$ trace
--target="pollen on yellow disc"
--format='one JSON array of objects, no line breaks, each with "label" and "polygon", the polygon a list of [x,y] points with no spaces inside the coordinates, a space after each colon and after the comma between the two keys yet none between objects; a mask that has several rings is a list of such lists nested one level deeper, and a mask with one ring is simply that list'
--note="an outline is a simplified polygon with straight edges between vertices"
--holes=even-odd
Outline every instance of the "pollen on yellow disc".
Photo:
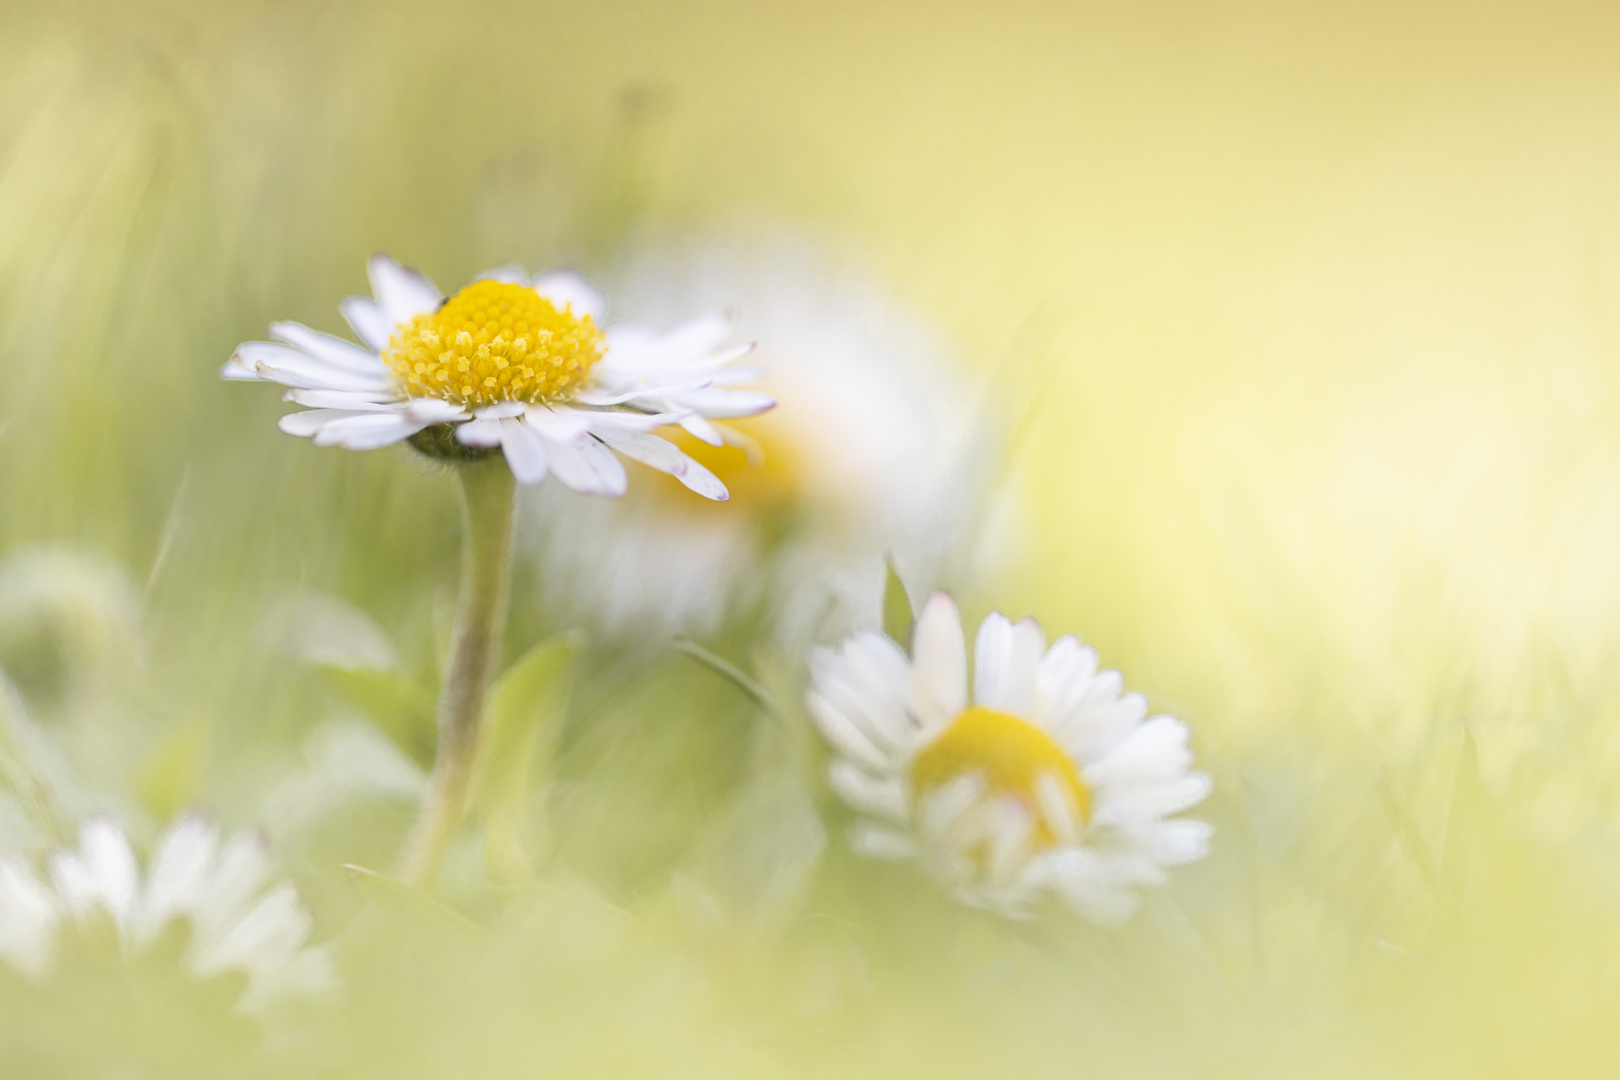
[{"label": "pollen on yellow disc", "polygon": [[473,409],[503,401],[541,402],[561,399],[581,384],[604,350],[604,337],[589,315],[576,316],[568,306],[560,310],[527,285],[483,280],[467,286],[432,313],[424,313],[401,325],[382,357],[409,396],[443,398]]},{"label": "pollen on yellow disc", "polygon": [[1044,730],[1012,715],[975,705],[960,713],[938,737],[916,756],[909,775],[914,793],[920,796],[964,775],[977,774],[985,782],[987,795],[1017,798],[1026,805],[1038,823],[1034,838],[1037,846],[1049,846],[1056,841],[1040,813],[1036,793],[1036,778],[1045,773],[1055,776],[1069,796],[1080,821],[1090,821],[1093,794],[1081,778],[1075,761]]}]

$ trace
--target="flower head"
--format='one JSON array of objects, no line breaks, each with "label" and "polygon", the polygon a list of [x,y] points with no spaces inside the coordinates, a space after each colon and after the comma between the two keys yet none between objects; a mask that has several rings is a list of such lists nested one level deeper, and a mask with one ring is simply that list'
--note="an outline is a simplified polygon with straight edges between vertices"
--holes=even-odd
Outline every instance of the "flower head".
[{"label": "flower head", "polygon": [[528,530],[545,558],[548,607],[631,637],[710,633],[727,615],[753,611],[766,615],[784,644],[795,648],[822,628],[842,632],[875,614],[874,550],[890,551],[910,572],[926,578],[964,552],[995,459],[987,425],[938,331],[859,269],[790,234],[755,240],[721,234],[650,248],[627,258],[613,288],[618,308],[654,326],[675,323],[683,312],[733,303],[740,334],[759,343],[761,389],[794,407],[754,417],[712,419],[713,440],[679,432],[677,445],[726,484],[733,500],[720,512],[662,483],[639,486],[629,499],[561,515],[537,503]]},{"label": "flower head", "polygon": [[367,450],[406,441],[436,456],[463,457],[501,449],[517,481],[533,486],[552,474],[574,491],[616,496],[626,491],[627,477],[613,451],[670,474],[694,491],[717,501],[729,497],[723,482],[652,429],[677,423],[701,440],[720,443],[708,419],[755,415],[775,406],[766,395],[739,387],[758,372],[730,366],[749,346],[722,347],[731,329],[721,316],[702,317],[666,334],[597,325],[607,305],[601,294],[572,273],[533,276],[511,269],[491,272],[447,300],[427,278],[379,254],[368,263],[374,297],[349,297],[341,310],[366,347],[288,321],[271,325],[272,342],[244,342],[221,371],[225,379],[268,380],[291,387],[286,397],[309,410],[282,417],[281,430],[324,444]]},{"label": "flower head", "polygon": [[250,1013],[283,996],[319,991],[331,981],[326,952],[304,947],[312,924],[291,883],[270,884],[270,862],[263,838],[251,833],[239,834],[222,843],[216,826],[200,815],[187,815],[173,824],[159,841],[144,875],[126,834],[112,818],[98,815],[81,828],[78,848],[59,850],[50,857],[44,882],[20,857],[0,858],[0,959],[28,977],[47,978],[57,959],[64,935],[110,924],[118,951],[127,957],[149,950],[178,930],[190,930],[181,961],[187,973],[200,980],[233,970],[244,974],[248,982],[237,1007]]},{"label": "flower head", "polygon": [[1047,648],[1042,630],[1032,618],[1013,623],[998,613],[985,618],[977,635],[973,701],[969,703],[964,639],[956,606],[945,593],[930,596],[916,624],[912,657],[881,633],[860,632],[815,659],[807,704],[837,756],[830,773],[833,786],[847,803],[866,816],[854,832],[855,845],[869,855],[898,858],[917,857],[947,881],[962,901],[1017,916],[1048,891],[1096,922],[1118,921],[1135,912],[1138,886],[1164,882],[1164,867],[1204,857],[1211,831],[1205,823],[1170,817],[1202,800],[1211,788],[1207,776],[1192,771],[1187,728],[1171,716],[1149,717],[1141,694],[1123,694],[1118,672],[1098,672],[1096,652],[1068,635]]}]

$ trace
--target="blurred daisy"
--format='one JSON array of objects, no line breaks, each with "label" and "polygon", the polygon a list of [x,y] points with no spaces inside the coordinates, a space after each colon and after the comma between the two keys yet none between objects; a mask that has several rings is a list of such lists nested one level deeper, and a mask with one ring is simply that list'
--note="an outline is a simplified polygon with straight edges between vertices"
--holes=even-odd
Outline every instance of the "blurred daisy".
[{"label": "blurred daisy", "polygon": [[448,300],[425,276],[379,254],[367,264],[375,297],[349,297],[340,308],[365,347],[286,321],[270,326],[275,342],[244,342],[221,371],[226,379],[267,380],[290,386],[287,399],[310,408],[281,418],[283,432],[359,451],[407,441],[436,457],[463,457],[499,447],[518,482],[538,485],[549,473],[577,492],[617,496],[627,489],[626,473],[613,451],[662,471],[709,499],[726,500],[728,491],[713,473],[651,430],[678,423],[697,440],[721,445],[710,419],[752,416],[774,407],[770,397],[738,386],[755,378],[756,370],[731,366],[750,346],[723,347],[731,328],[721,316],[700,317],[662,335],[631,327],[597,327],[607,305],[603,296],[575,274],[550,273],[532,277],[511,268],[481,277]]},{"label": "blurred daisy", "polygon": [[127,836],[109,816],[92,817],[81,829],[78,848],[59,850],[50,857],[44,882],[20,857],[0,858],[0,958],[27,977],[46,978],[61,952],[61,935],[77,931],[94,937],[97,925],[112,927],[120,953],[128,958],[184,932],[183,968],[200,981],[227,972],[241,972],[248,981],[237,1008],[251,1013],[284,996],[314,993],[331,984],[329,958],[324,950],[304,948],[312,924],[291,883],[270,884],[270,862],[264,839],[248,832],[222,842],[215,825],[199,814],[180,817],[160,839],[144,876]]},{"label": "blurred daisy", "polygon": [[725,512],[670,496],[673,484],[643,485],[624,502],[557,512],[567,492],[542,492],[528,533],[541,538],[549,583],[566,593],[546,600],[573,618],[650,634],[708,633],[729,613],[768,597],[774,624],[789,639],[844,629],[876,615],[872,598],[881,595],[882,551],[892,552],[911,575],[934,578],[942,562],[957,553],[995,457],[975,442],[972,403],[938,333],[863,275],[792,238],[752,246],[712,241],[638,255],[616,278],[615,295],[640,324],[675,325],[682,311],[736,304],[738,333],[759,344],[762,390],[791,406],[765,415],[714,422],[723,446],[679,434],[681,448],[719,477],[733,494]]},{"label": "blurred daisy", "polygon": [[984,619],[976,639],[974,700],[969,704],[964,638],[955,602],[938,592],[928,599],[915,627],[912,658],[888,637],[870,631],[852,634],[837,652],[817,651],[807,700],[813,716],[837,755],[829,778],[842,799],[866,817],[851,835],[857,850],[881,858],[917,858],[947,882],[962,902],[1021,917],[1041,894],[1052,893],[1092,920],[1107,923],[1130,917],[1139,903],[1136,888],[1166,881],[1165,867],[1204,857],[1212,830],[1205,823],[1169,817],[1201,801],[1211,789],[1208,776],[1192,771],[1186,726],[1170,716],[1149,717],[1141,694],[1123,694],[1118,671],[1098,672],[1096,652],[1068,635],[1047,648],[1042,630],[1032,618],[1013,623],[998,613]]}]

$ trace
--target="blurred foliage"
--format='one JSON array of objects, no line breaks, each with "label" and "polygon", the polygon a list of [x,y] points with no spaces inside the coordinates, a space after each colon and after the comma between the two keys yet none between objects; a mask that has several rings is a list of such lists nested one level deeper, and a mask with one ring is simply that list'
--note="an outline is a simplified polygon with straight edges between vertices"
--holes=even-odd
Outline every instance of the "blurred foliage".
[{"label": "blurred foliage", "polygon": [[[5,6],[0,22],[0,667],[19,690],[0,701],[55,796],[76,815],[110,807],[143,840],[188,802],[267,828],[341,961],[343,1000],[256,1027],[227,1010],[231,990],[112,962],[89,946],[43,988],[0,969],[0,1065],[14,1076],[978,1076],[1060,1071],[1115,1076],[1611,1076],[1620,1065],[1620,684],[1612,657],[1620,635],[1620,197],[1615,10],[1588,4],[966,4],[514,3],[481,5],[139,2]],[[406,452],[343,454],[280,436],[276,395],[214,378],[231,349],[282,317],[337,331],[337,298],[364,289],[364,256],[386,249],[448,286],[498,263],[573,264],[610,282],[623,253],[646,241],[701,232],[744,245],[781,219],[869,266],[962,345],[1002,408],[1021,409],[1009,519],[984,537],[1006,555],[993,579],[890,582],[880,610],[896,630],[931,587],[964,585],[970,615],[1001,607],[1097,642],[1106,663],[1192,725],[1201,762],[1215,777],[1216,850],[1117,932],[1058,917],[1011,925],[953,906],[916,870],[857,861],[799,701],[804,667],[749,610],[699,644],[708,667],[663,641],[583,640],[548,614],[536,563],[518,565],[486,800],[435,901],[386,880],[426,764],[455,581],[458,520],[452,479]],[[307,593],[347,606],[389,647],[342,659],[287,643],[281,605]],[[0,809],[7,847],[36,855],[51,843],[23,798]]]}]

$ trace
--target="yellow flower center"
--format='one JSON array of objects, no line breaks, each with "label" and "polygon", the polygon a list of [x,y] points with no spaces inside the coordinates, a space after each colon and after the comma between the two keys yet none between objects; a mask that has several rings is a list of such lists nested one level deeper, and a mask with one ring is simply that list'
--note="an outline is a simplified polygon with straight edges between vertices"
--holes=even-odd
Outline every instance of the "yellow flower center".
[{"label": "yellow flower center", "polygon": [[1045,731],[1012,715],[975,705],[962,712],[912,763],[910,778],[915,799],[960,777],[973,774],[982,778],[986,796],[1012,798],[1024,804],[1037,823],[1033,839],[1036,848],[1051,847],[1056,841],[1036,797],[1036,779],[1044,774],[1054,776],[1067,796],[1080,823],[1090,820],[1093,794],[1080,777],[1076,763]]},{"label": "yellow flower center", "polygon": [[581,385],[604,350],[604,337],[589,315],[575,316],[570,306],[560,310],[528,286],[485,280],[467,286],[432,313],[423,313],[400,325],[382,357],[409,396],[443,398],[474,409],[504,401],[540,402],[557,400]]}]

